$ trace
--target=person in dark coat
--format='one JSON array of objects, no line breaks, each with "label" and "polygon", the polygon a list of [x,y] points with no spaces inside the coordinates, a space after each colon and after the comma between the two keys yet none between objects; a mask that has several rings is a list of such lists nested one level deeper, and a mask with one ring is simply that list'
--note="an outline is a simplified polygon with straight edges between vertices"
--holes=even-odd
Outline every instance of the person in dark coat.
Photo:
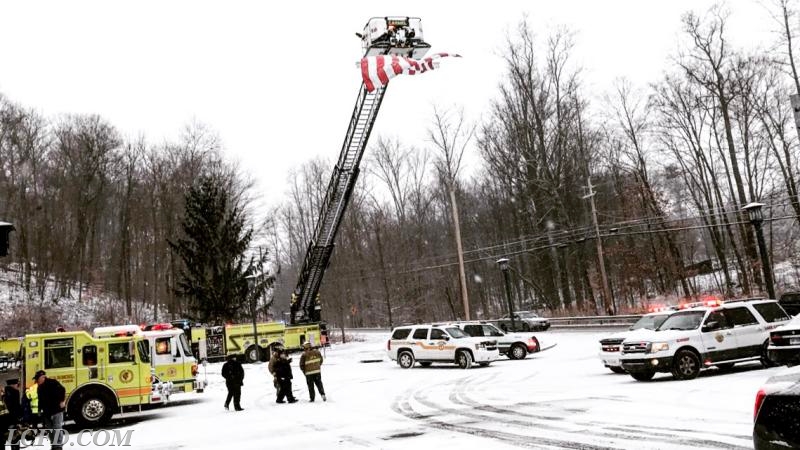
[{"label": "person in dark coat", "polygon": [[243,385],[244,371],[241,363],[237,360],[235,355],[229,355],[226,363],[222,366],[221,373],[226,382],[228,393],[224,406],[227,411],[232,398],[234,404],[234,408],[237,412],[243,410],[240,405],[241,391],[241,386]]},{"label": "person in dark coat", "polygon": [[[13,450],[20,450],[20,444],[19,427],[22,421],[23,412],[22,410],[20,388],[18,379],[8,379],[2,395],[3,402],[8,412],[4,417],[5,421],[2,426],[2,433],[0,433],[0,437],[2,437],[2,449],[7,442]],[[6,431],[10,436],[6,437]]]},{"label": "person in dark coat", "polygon": [[47,377],[45,371],[40,370],[35,373],[33,380],[38,384],[38,390],[39,410],[43,420],[44,428],[50,430],[51,450],[61,450],[66,436],[63,430],[66,391],[63,385],[55,379],[51,379]]},{"label": "person in dark coat", "polygon": [[288,399],[288,403],[295,403],[297,401],[293,395],[291,382],[292,378],[291,360],[288,356],[287,352],[283,351],[273,367],[275,371],[275,375],[278,380],[279,388],[276,403],[285,403],[284,398]]}]

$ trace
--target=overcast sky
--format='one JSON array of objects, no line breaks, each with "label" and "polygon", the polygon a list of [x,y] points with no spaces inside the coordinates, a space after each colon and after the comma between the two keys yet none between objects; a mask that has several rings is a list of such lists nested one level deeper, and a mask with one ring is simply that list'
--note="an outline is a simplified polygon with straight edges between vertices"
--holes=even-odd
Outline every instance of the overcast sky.
[{"label": "overcast sky", "polygon": [[[525,15],[540,36],[563,24],[576,32],[575,62],[584,68],[584,88],[598,99],[617,77],[624,76],[641,85],[657,80],[678,47],[681,13],[691,9],[704,12],[713,2],[704,0],[532,1],[407,1],[393,3],[370,1],[92,1],[0,1],[0,93],[51,118],[63,113],[96,113],[110,120],[128,138],[143,134],[152,144],[176,137],[184,125],[194,120],[207,124],[221,136],[227,156],[238,161],[258,182],[258,191],[267,203],[280,202],[290,170],[319,155],[334,160],[338,156],[361,80],[355,64],[363,54],[356,34],[372,16],[403,15],[422,17],[425,40],[436,50],[463,54],[461,60],[443,60],[440,70],[419,76],[394,78],[389,87],[370,142],[380,135],[402,137],[408,144],[422,146],[434,104],[463,106],[469,117],[480,118],[495,95],[504,70],[500,55],[506,37]],[[736,45],[768,46],[773,22],[759,0],[741,0],[728,2],[732,13],[729,36]],[[469,160],[474,169],[478,158]]]}]

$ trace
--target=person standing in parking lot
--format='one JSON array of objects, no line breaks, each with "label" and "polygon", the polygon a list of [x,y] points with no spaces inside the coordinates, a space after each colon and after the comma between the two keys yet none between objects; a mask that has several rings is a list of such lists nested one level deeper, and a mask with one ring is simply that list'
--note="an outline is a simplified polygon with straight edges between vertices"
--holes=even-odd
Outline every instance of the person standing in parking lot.
[{"label": "person standing in parking lot", "polygon": [[274,366],[275,374],[279,384],[279,389],[276,402],[279,403],[285,403],[284,398],[288,399],[288,403],[293,403],[297,402],[292,392],[292,370],[290,364],[292,360],[288,356],[288,354],[285,350],[280,353],[280,357]]},{"label": "person standing in parking lot", "polygon": [[38,384],[38,393],[39,405],[45,428],[50,430],[51,450],[61,450],[64,442],[65,435],[63,429],[63,417],[65,406],[65,398],[66,392],[64,386],[56,380],[48,378],[44,370],[40,370],[35,373],[33,380]]},{"label": "person standing in parking lot", "polygon": [[301,371],[305,374],[309,393],[310,402],[314,402],[315,398],[315,386],[319,391],[323,401],[326,401],[325,393],[321,378],[321,367],[323,360],[321,353],[317,350],[313,348],[311,342],[304,342],[303,347],[304,351],[299,363]]},{"label": "person standing in parking lot", "polygon": [[243,368],[240,362],[236,359],[236,355],[229,355],[228,359],[221,369],[221,375],[226,381],[226,385],[228,393],[224,406],[226,410],[229,409],[230,402],[233,400],[235,410],[240,411],[244,409],[240,406],[241,388],[243,384],[244,372]]},{"label": "person standing in parking lot", "polygon": [[[2,399],[8,413],[0,418],[6,420],[2,424],[2,429],[0,435],[2,439],[0,448],[5,448],[4,446],[7,442],[13,450],[19,450],[20,446],[19,442],[20,438],[19,433],[19,427],[21,423],[23,413],[21,403],[21,396],[19,383],[19,379],[10,379],[6,381],[6,386],[3,392]],[[5,437],[6,430],[10,436]]]}]

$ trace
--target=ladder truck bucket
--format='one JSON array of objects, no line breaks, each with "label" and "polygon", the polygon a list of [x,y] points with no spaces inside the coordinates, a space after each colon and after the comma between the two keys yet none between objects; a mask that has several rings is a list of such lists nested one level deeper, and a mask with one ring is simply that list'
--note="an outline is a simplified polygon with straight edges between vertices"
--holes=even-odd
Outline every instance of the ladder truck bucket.
[{"label": "ladder truck bucket", "polygon": [[362,47],[364,51],[364,56],[389,55],[394,55],[419,59],[427,53],[431,46],[423,40],[423,32],[420,18],[414,17],[393,17],[375,17],[370,19],[365,26],[363,32],[358,34],[362,41]]}]

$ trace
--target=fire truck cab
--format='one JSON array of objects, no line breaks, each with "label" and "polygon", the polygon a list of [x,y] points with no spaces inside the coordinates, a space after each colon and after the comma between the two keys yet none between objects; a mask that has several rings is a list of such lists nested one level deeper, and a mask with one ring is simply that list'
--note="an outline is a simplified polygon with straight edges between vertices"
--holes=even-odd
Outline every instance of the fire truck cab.
[{"label": "fire truck cab", "polygon": [[160,404],[163,400],[159,393],[161,386],[153,381],[149,344],[142,336],[117,336],[101,339],[94,338],[84,331],[64,332],[26,335],[23,342],[23,364],[20,378],[24,380],[26,389],[33,385],[32,374],[39,370],[45,370],[48,377],[59,381],[66,389],[66,411],[68,417],[84,428],[100,426],[108,422],[114,414],[132,410],[141,410],[144,405]]},{"label": "fire truck cab", "polygon": [[198,368],[197,361],[193,355],[184,332],[168,323],[147,326],[143,332],[138,325],[126,325],[94,328],[93,335],[98,338],[105,338],[122,335],[140,335],[146,338],[149,345],[152,366],[156,376],[164,385],[167,396],[176,393],[197,391],[202,393],[207,383],[197,379]]}]

